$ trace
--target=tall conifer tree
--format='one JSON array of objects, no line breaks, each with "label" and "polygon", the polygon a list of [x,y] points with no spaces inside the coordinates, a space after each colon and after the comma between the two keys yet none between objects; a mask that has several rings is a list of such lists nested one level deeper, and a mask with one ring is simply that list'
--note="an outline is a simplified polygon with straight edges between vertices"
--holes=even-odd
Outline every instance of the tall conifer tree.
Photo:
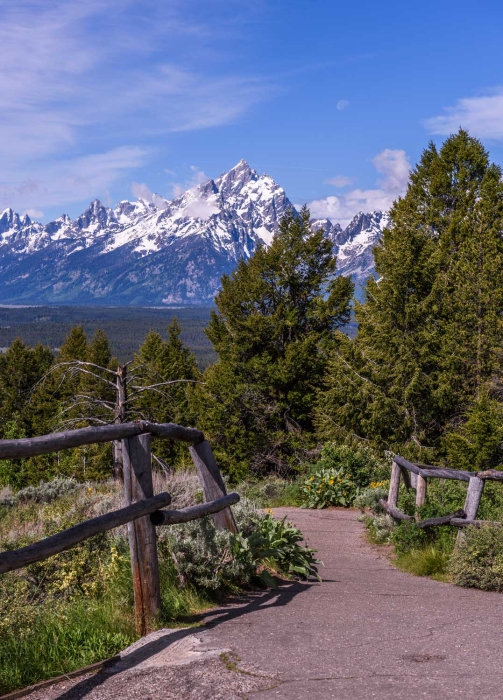
[{"label": "tall conifer tree", "polygon": [[[407,193],[392,206],[390,225],[375,249],[377,279],[368,280],[364,304],[355,306],[359,328],[356,340],[342,339],[337,351],[333,353],[325,387],[318,400],[317,417],[320,434],[325,437],[353,434],[389,447],[400,445],[425,460],[442,454],[442,441],[445,434],[459,423],[478,393],[501,377],[503,332],[503,188],[500,169],[489,162],[488,155],[479,141],[462,130],[445,141],[440,151],[431,143],[411,175]],[[423,455],[421,448],[431,448]]]},{"label": "tall conifer tree", "polygon": [[350,279],[334,276],[336,262],[331,243],[321,231],[311,232],[309,212],[304,208],[299,216],[290,213],[285,216],[269,248],[259,247],[249,261],[241,260],[233,274],[222,278],[222,288],[215,300],[219,311],[213,312],[207,334],[220,358],[217,364],[209,368],[205,375],[206,386],[194,391],[199,413],[198,424],[208,432],[223,464],[235,477],[246,474],[249,468],[282,470],[291,466],[294,461],[297,447],[307,448],[312,427],[312,408],[324,369],[334,330],[349,320],[349,304],[353,289]]}]

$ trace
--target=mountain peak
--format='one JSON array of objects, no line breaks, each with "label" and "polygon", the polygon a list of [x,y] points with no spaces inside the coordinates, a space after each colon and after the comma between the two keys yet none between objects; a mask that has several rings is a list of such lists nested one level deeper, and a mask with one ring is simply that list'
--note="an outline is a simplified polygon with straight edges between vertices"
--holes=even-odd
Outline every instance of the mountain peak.
[{"label": "mountain peak", "polygon": [[[220,287],[221,274],[231,274],[239,260],[249,258],[260,243],[270,244],[286,211],[293,207],[280,185],[271,177],[254,171],[245,159],[241,159],[235,166],[215,180],[210,179],[189,189],[170,202],[159,195],[150,195],[134,201],[122,200],[112,210],[96,198],[75,221],[64,215],[45,225],[31,222],[30,217],[21,217],[10,208],[0,214],[0,301],[5,302],[58,302],[67,299],[88,303],[143,304],[208,304]],[[338,260],[338,273],[362,280],[374,271],[372,250],[389,218],[380,212],[359,212],[344,231],[328,219],[312,220],[313,230],[321,229],[332,244]]]}]

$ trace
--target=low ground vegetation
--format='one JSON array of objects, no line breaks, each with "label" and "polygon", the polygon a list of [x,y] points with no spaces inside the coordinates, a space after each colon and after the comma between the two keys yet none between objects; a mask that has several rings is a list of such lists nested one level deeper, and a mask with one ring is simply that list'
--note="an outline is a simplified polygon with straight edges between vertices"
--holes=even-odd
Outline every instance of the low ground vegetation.
[{"label": "low ground vegetation", "polygon": [[[133,593],[126,528],[122,527],[86,540],[67,552],[0,577],[0,693],[81,667],[112,655],[132,642],[136,637],[133,614]],[[314,551],[301,544],[302,533],[285,521],[278,521],[258,510],[255,503],[244,497],[233,509],[239,529],[239,536],[216,531],[211,518],[159,529],[159,548],[162,595],[161,626],[194,624],[196,614],[216,603],[226,594],[256,586],[276,586],[276,577],[306,577],[318,574]],[[79,483],[72,479],[62,478],[15,492],[5,488],[0,495],[0,550],[18,548],[87,519],[123,506],[122,486],[113,480]],[[195,472],[177,472],[170,476],[155,474],[155,492],[168,491],[173,495],[172,508],[182,508],[203,499]]]},{"label": "low ground vegetation", "polygon": [[[451,581],[456,585],[503,592],[503,489],[497,483],[487,482],[479,510],[479,518],[502,524],[466,528],[456,546],[457,529],[449,526],[420,529],[413,521],[406,521],[398,525],[384,511],[378,500],[387,496],[383,488],[368,489],[359,496],[355,504],[360,507],[370,540],[376,544],[392,545],[394,550],[393,562],[401,569],[419,576],[428,576],[445,581]],[[405,513],[416,516],[418,520],[445,515],[463,506],[466,493],[466,483],[443,480],[430,480],[427,502],[416,510],[413,491],[407,492],[404,486],[400,487],[399,508]]]}]

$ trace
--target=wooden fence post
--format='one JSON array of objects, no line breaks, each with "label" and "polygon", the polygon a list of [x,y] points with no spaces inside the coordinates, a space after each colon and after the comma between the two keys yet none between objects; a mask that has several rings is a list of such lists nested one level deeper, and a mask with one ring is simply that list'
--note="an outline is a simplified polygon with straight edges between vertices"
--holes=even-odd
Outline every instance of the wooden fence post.
[{"label": "wooden fence post", "polygon": [[391,474],[390,479],[390,484],[387,502],[391,506],[395,508],[397,507],[399,488],[401,475],[401,471],[399,465],[393,461]]},{"label": "wooden fence post", "polygon": [[[477,477],[478,476],[474,476],[469,479],[469,482],[465,501],[464,510],[466,514],[466,520],[476,520],[481,497],[483,493],[485,482],[484,480]],[[459,529],[455,544],[459,544],[464,537],[463,528]]]},{"label": "wooden fence post", "polygon": [[[128,534],[130,547],[134,592],[136,625],[138,633],[143,636],[152,630],[154,620],[159,614],[161,602],[159,573],[155,526],[151,521],[150,517],[146,516],[128,524]],[[150,441],[150,434],[144,434],[123,440],[122,447],[124,482],[126,505],[152,497],[153,493]]]},{"label": "wooden fence post", "polygon": [[[226,495],[226,489],[219,469],[213,454],[210,444],[207,440],[204,440],[189,448],[192,459],[197,471],[204,493],[206,501],[211,501],[219,499]],[[212,516],[217,529],[222,530],[227,529],[233,533],[237,533],[237,527],[232,512],[229,507],[217,513]]]},{"label": "wooden fence post", "polygon": [[420,507],[425,503],[427,490],[427,479],[420,475],[417,475],[416,496],[416,506]]}]

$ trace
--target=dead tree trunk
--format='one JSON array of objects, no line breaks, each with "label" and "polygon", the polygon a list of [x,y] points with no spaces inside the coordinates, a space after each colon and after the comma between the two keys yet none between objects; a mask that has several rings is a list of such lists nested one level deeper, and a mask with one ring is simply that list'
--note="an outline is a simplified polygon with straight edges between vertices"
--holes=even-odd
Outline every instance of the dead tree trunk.
[{"label": "dead tree trunk", "polygon": [[[124,423],[127,419],[127,412],[126,408],[127,398],[127,365],[119,365],[117,372],[117,384],[116,407],[114,421],[116,423]],[[117,440],[113,442],[114,459],[113,472],[115,478],[123,481],[124,477],[123,449],[121,440]]]}]

